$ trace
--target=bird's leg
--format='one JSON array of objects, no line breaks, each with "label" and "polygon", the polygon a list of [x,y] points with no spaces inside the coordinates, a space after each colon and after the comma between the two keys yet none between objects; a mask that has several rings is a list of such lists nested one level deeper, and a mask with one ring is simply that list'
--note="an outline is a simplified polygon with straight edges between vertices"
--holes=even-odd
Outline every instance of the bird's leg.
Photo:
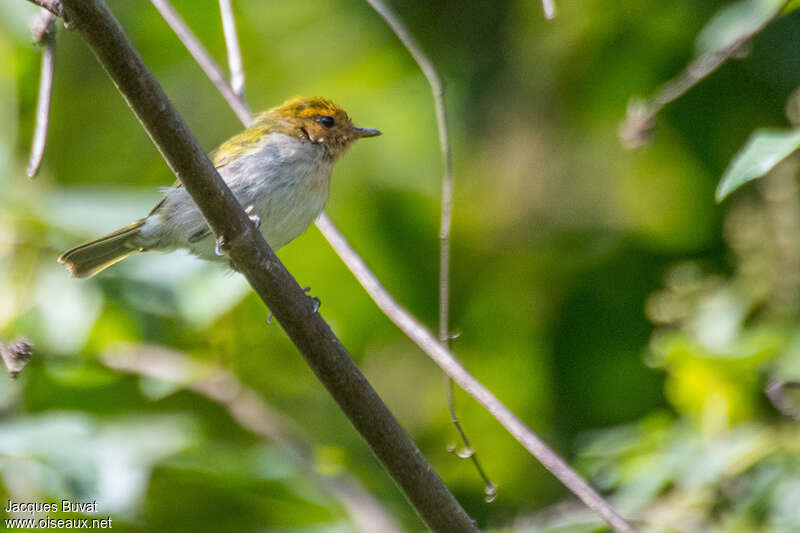
[{"label": "bird's leg", "polygon": [[216,239],[215,246],[215,254],[218,256],[224,256],[224,249],[226,246],[226,241],[225,236],[221,235]]},{"label": "bird's leg", "polygon": [[261,224],[261,220],[259,216],[256,214],[252,214],[253,209],[254,211],[254,206],[250,204],[245,210],[249,217],[255,226],[256,229],[259,229]]},{"label": "bird's leg", "polygon": [[[261,220],[259,216],[255,214],[251,214],[254,209],[254,205],[249,205],[245,210],[246,213],[251,221],[254,225],[256,229],[259,229],[261,224]],[[215,254],[218,256],[223,256],[225,251],[226,242],[225,237],[221,235],[217,239],[215,243]],[[231,261],[231,268],[238,271],[233,265]],[[189,242],[193,242],[191,237]]]}]

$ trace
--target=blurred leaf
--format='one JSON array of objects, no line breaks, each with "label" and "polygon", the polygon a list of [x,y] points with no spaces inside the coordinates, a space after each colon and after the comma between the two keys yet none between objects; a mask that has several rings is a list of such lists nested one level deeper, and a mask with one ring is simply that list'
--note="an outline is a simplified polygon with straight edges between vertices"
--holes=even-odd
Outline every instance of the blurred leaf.
[{"label": "blurred leaf", "polygon": [[[0,424],[0,460],[0,467],[8,484],[12,486],[24,480],[14,481],[14,476],[25,476],[27,489],[43,496],[68,496],[86,501],[97,500],[99,508],[107,512],[128,510],[136,504],[146,489],[151,469],[154,463],[188,446],[196,437],[193,424],[187,417],[170,415],[129,417],[111,421],[103,421],[84,414],[63,412],[43,414]],[[15,466],[18,460],[25,460],[25,467],[22,472]]]},{"label": "blurred leaf", "polygon": [[51,267],[44,267],[39,275],[36,296],[38,325],[43,333],[36,340],[56,353],[74,353],[84,346],[95,321],[100,315],[103,297],[96,285],[89,283],[80,284],[70,279],[66,271],[53,263]]},{"label": "blurred leaf", "polygon": [[800,0],[790,0],[787,5],[784,9],[784,13],[787,13],[795,10],[799,8],[800,8]]},{"label": "blurred leaf", "polygon": [[718,11],[707,24],[698,36],[696,43],[696,51],[698,56],[720,53],[741,39],[754,33],[774,16],[776,12],[785,2],[784,0],[741,0],[741,1],[728,5]]},{"label": "blurred leaf", "polygon": [[735,155],[719,184],[716,193],[716,201],[721,201],[732,192],[748,181],[762,177],[784,159],[793,153],[800,145],[800,128],[786,131],[776,130],[758,130],[751,135],[744,147]]}]

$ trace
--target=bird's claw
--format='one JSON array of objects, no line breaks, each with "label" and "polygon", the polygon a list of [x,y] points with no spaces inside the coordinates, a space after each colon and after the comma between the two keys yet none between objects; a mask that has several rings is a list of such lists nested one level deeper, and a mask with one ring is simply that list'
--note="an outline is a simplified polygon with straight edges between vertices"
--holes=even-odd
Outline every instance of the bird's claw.
[{"label": "bird's claw", "polygon": [[255,206],[251,205],[245,209],[245,212],[253,223],[256,229],[259,229],[261,224],[261,220],[259,216],[256,214],[252,214],[253,209],[254,211],[254,207]]},{"label": "bird's claw", "polygon": [[[319,309],[321,305],[321,300],[317,297],[310,297],[312,301],[313,308],[313,312],[316,313]],[[311,289],[311,286],[307,286],[303,288],[304,293],[309,293]]]},{"label": "bird's claw", "polygon": [[[317,297],[310,297],[312,301],[313,313],[317,313],[321,305],[321,300]],[[272,326],[272,321],[273,315],[272,311],[268,311],[267,324]],[[303,288],[304,293],[308,293],[312,288],[308,286]]]},{"label": "bird's claw", "polygon": [[216,239],[214,252],[218,256],[224,256],[224,249],[227,244],[225,237],[221,235]]}]

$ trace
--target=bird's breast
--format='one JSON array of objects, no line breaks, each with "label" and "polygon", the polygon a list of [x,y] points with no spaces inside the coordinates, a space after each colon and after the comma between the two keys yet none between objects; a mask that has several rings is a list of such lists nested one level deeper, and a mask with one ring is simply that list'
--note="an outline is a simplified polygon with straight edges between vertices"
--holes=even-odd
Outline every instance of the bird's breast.
[{"label": "bird's breast", "polygon": [[328,198],[332,163],[325,156],[323,147],[285,134],[273,133],[265,137],[263,143],[247,151],[234,161],[220,168],[220,172],[244,208],[252,207],[252,212],[261,219],[260,229],[268,243],[274,248],[279,248],[298,236],[309,226],[322,211]]}]

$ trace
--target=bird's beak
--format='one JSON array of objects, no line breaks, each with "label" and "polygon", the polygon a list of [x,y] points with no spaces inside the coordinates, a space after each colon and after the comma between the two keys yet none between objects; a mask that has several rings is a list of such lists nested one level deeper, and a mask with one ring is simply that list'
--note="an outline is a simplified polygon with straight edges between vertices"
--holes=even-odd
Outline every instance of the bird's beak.
[{"label": "bird's beak", "polygon": [[382,132],[376,129],[363,128],[357,127],[353,127],[352,131],[357,138],[370,137],[378,136],[382,134]]}]

